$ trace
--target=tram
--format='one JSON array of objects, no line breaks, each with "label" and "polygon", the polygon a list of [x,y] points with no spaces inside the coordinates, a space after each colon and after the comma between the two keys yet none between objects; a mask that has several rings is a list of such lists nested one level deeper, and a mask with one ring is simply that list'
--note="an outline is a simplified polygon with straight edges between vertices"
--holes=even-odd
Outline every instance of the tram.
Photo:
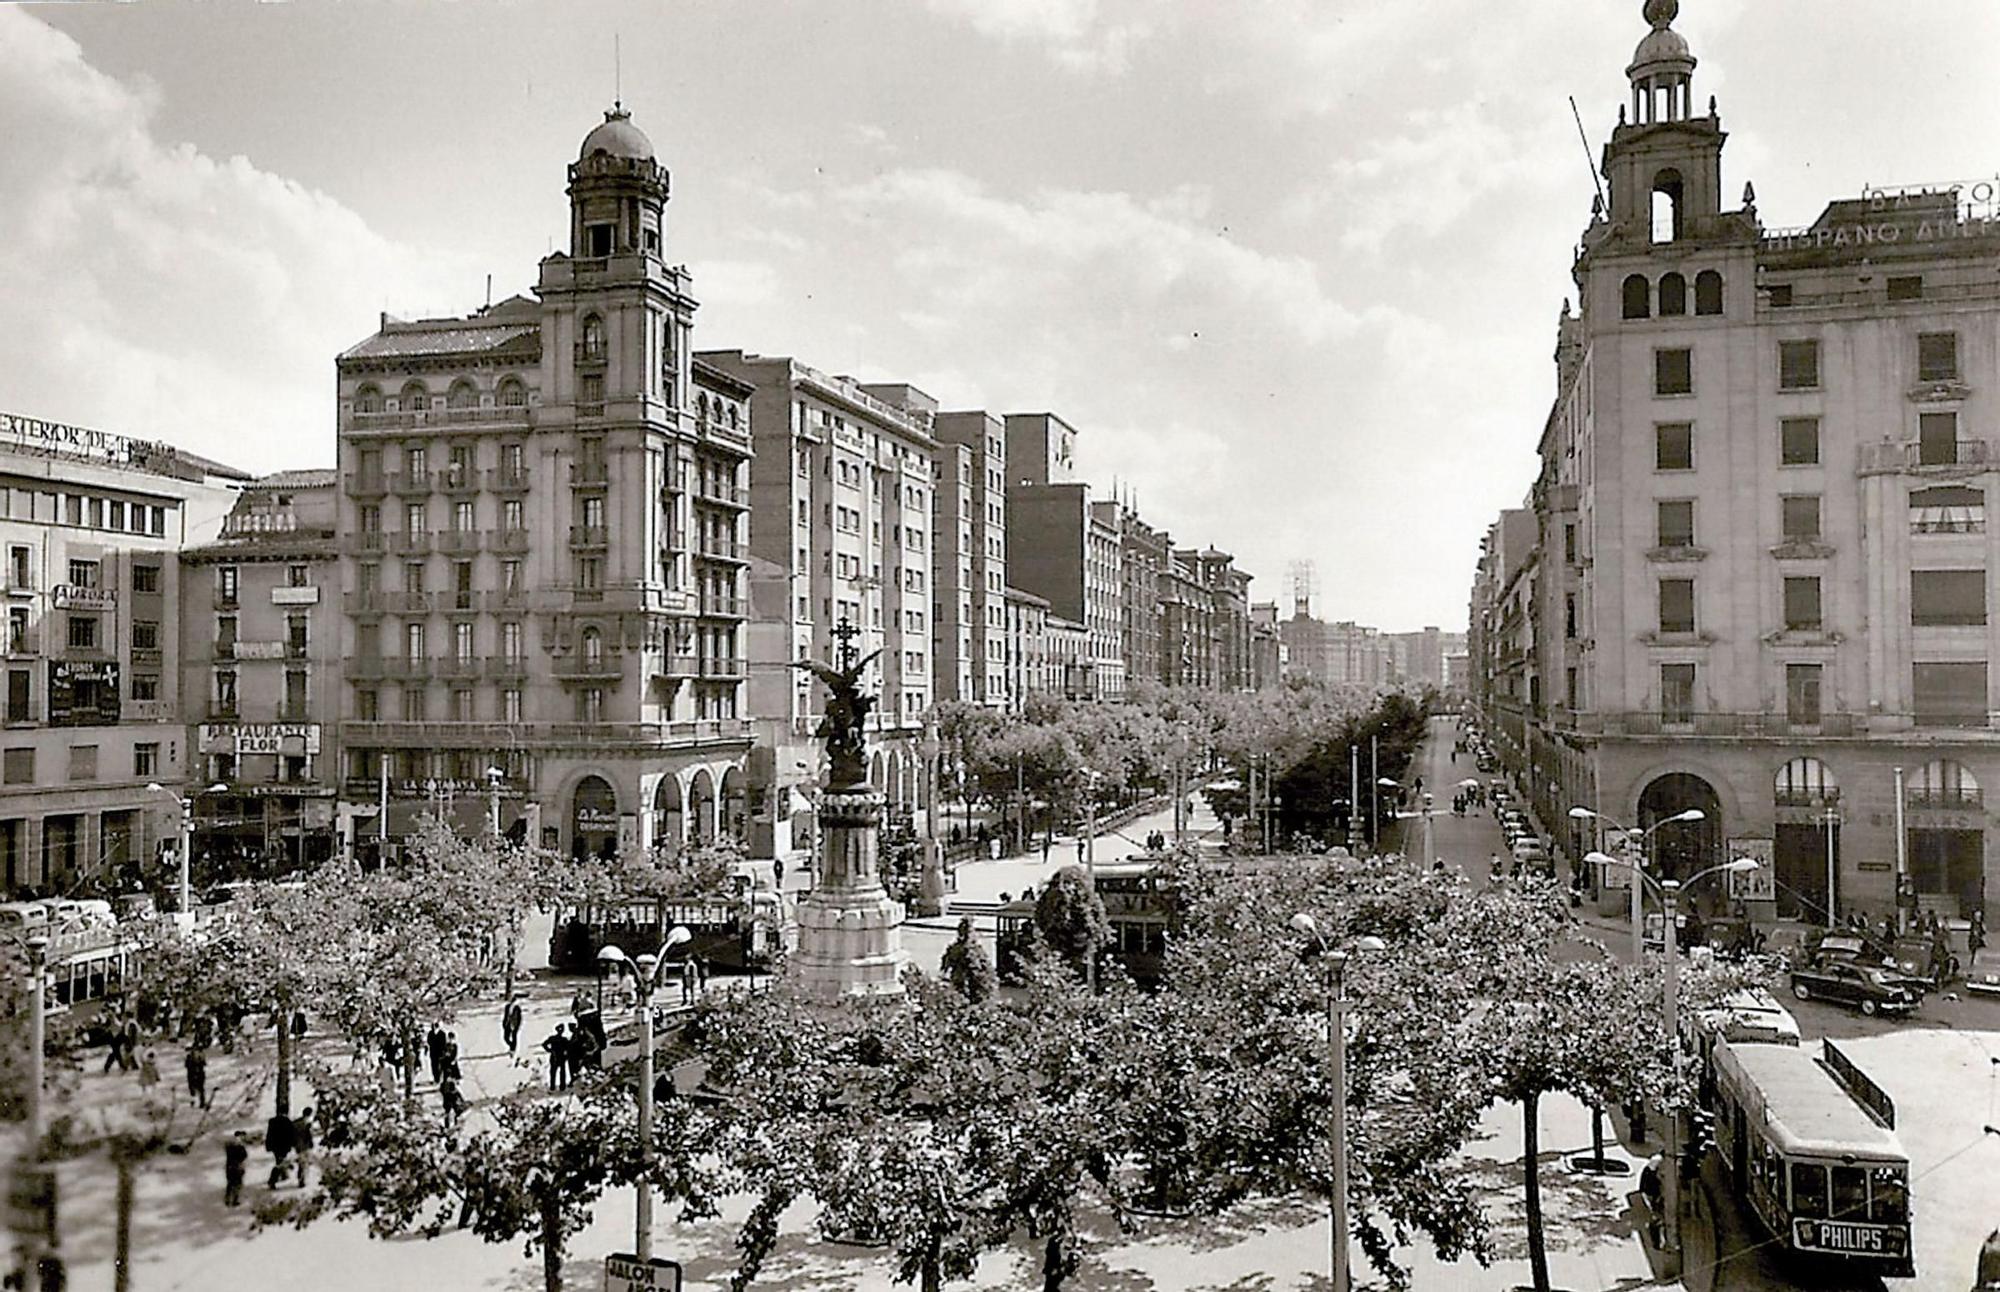
[{"label": "tram", "polygon": [[1794,1046],[1716,1040],[1710,1054],[1716,1144],[1742,1196],[1759,1221],[1795,1260],[1881,1277],[1914,1278],[1909,1160],[1893,1129],[1894,1105],[1828,1042],[1823,1059]]}]

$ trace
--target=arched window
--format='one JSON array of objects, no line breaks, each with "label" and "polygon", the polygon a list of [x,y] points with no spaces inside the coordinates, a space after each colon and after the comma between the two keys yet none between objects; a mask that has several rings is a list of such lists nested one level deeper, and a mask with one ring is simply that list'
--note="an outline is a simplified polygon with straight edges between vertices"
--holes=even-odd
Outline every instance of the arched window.
[{"label": "arched window", "polygon": [[1712,270],[1704,270],[1697,275],[1695,282],[1695,314],[1708,316],[1723,314],[1723,279],[1719,272]]},{"label": "arched window", "polygon": [[589,315],[583,320],[582,331],[582,357],[587,360],[602,360],[606,353],[605,333],[602,320],[597,315]]},{"label": "arched window", "polygon": [[1679,240],[1683,235],[1682,204],[1684,189],[1683,178],[1678,170],[1669,169],[1659,172],[1654,178],[1651,201],[1651,240],[1655,245]]},{"label": "arched window", "polygon": [[601,633],[595,628],[586,628],[581,635],[582,652],[585,661],[594,665],[603,659],[603,643]]},{"label": "arched window", "polygon": [[727,423],[731,430],[738,429],[739,423],[738,408],[732,404],[727,408]]},{"label": "arched window", "polygon": [[354,398],[354,411],[359,414],[374,414],[382,411],[382,397],[380,389],[371,382],[360,387],[356,392]]},{"label": "arched window", "polygon": [[1816,758],[1800,757],[1787,762],[1777,773],[1774,786],[1774,801],[1779,806],[1820,806],[1837,802],[1839,795],[1837,781],[1825,764]]},{"label": "arched window", "polygon": [[461,379],[451,386],[447,398],[447,406],[452,409],[469,409],[477,407],[479,400],[477,390],[469,380]]},{"label": "arched window", "polygon": [[521,407],[527,403],[527,392],[524,384],[517,378],[510,376],[501,381],[498,388],[498,403],[505,407]]},{"label": "arched window", "polygon": [[1952,760],[1936,760],[1921,767],[1907,787],[1907,805],[1914,808],[1975,809],[1981,805],[1981,789],[1973,775],[1962,765]]},{"label": "arched window", "polygon": [[1644,275],[1634,274],[1624,280],[1622,298],[1623,303],[1622,316],[1626,319],[1642,319],[1650,316],[1650,283]]},{"label": "arched window", "polygon": [[405,384],[400,393],[401,407],[403,411],[419,411],[429,409],[429,392],[421,381],[412,381]]},{"label": "arched window", "polygon": [[1658,290],[1658,312],[1661,317],[1685,315],[1687,308],[1687,287],[1685,278],[1677,272],[1669,272],[1660,278]]}]

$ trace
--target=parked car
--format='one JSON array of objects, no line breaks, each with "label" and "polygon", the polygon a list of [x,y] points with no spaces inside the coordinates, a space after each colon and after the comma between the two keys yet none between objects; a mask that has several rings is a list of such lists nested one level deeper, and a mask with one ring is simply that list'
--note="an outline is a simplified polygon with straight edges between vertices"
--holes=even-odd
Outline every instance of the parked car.
[{"label": "parked car", "polygon": [[1896,938],[1889,950],[1889,958],[1896,970],[1908,981],[1920,983],[1924,990],[1936,990],[1960,974],[1961,966],[1956,956],[1948,956],[1941,966],[1934,961],[1932,939],[1919,934],[1909,934]]},{"label": "parked car", "polygon": [[[1839,933],[1825,935],[1809,950],[1806,963],[1809,967],[1838,963],[1847,963],[1884,972],[1892,982],[1916,992],[1931,990],[1934,985],[1926,969],[1918,974],[1907,971],[1887,948],[1873,938],[1851,933]],[[1923,954],[1928,961],[1928,942]]]},{"label": "parked car", "polygon": [[1789,977],[1793,994],[1800,1000],[1821,999],[1854,1007],[1864,1015],[1907,1014],[1916,1008],[1919,996],[1917,990],[1895,981],[1885,970],[1838,959],[1823,959],[1812,965],[1793,969]]},{"label": "parked car", "polygon": [[2000,947],[1985,947],[1974,954],[1966,976],[1965,989],[1970,993],[2000,998]]}]

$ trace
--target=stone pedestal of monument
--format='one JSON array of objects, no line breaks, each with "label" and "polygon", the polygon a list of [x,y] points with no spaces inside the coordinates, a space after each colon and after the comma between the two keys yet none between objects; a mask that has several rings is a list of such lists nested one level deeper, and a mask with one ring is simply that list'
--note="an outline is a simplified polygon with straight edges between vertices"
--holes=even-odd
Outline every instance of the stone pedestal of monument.
[{"label": "stone pedestal of monument", "polygon": [[879,881],[878,856],[883,797],[865,785],[826,790],[821,794],[817,815],[822,854],[820,880],[797,910],[798,940],[791,958],[792,973],[809,994],[828,1000],[853,995],[887,995],[901,992],[900,973],[909,960],[899,938],[905,912],[901,904],[890,899]]}]

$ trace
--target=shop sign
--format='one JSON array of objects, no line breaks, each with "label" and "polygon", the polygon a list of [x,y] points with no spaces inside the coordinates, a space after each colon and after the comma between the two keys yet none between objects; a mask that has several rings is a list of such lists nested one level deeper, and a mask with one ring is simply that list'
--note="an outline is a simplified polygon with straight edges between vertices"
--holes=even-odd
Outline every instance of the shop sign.
[{"label": "shop sign", "polygon": [[271,601],[273,605],[304,605],[308,606],[318,604],[320,597],[320,589],[316,586],[285,586],[272,588]]},{"label": "shop sign", "polygon": [[595,833],[614,833],[619,829],[620,819],[617,811],[591,806],[579,805],[573,813],[573,826],[577,831]]},{"label": "shop sign", "polygon": [[281,641],[250,641],[238,640],[233,647],[234,656],[239,660],[277,660],[285,657],[285,643]]},{"label": "shop sign", "polygon": [[279,754],[283,753],[317,755],[320,751],[320,725],[305,723],[279,723],[275,724],[241,724],[236,729],[237,753],[242,754]]},{"label": "shop sign", "polygon": [[52,590],[52,603],[55,609],[66,610],[106,611],[116,609],[117,599],[115,590],[71,584],[58,584]]},{"label": "shop sign", "polygon": [[1775,855],[1774,841],[1770,838],[1748,837],[1735,837],[1727,840],[1727,860],[1750,858],[1761,862],[1757,870],[1738,873],[1733,871],[1725,873],[1728,894],[1733,899],[1747,901],[1770,901],[1775,899],[1776,882],[1774,861]]},{"label": "shop sign", "polygon": [[50,726],[84,726],[117,725],[120,721],[119,665],[114,661],[59,661],[49,661],[48,713]]}]

